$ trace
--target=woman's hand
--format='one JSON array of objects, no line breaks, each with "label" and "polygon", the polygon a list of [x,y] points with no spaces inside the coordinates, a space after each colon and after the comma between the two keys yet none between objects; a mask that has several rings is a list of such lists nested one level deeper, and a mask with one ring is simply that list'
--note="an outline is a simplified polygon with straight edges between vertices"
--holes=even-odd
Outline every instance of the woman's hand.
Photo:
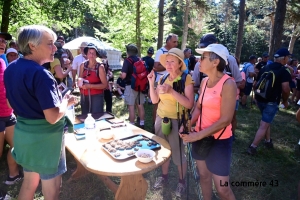
[{"label": "woman's hand", "polygon": [[199,140],[199,132],[189,132],[189,134],[183,134],[179,133],[179,135],[182,139],[184,142],[193,142]]},{"label": "woman's hand", "polygon": [[83,84],[81,88],[84,89],[90,89],[91,88],[91,84]]},{"label": "woman's hand", "polygon": [[155,74],[153,70],[147,75],[149,76],[147,76],[149,83],[149,85],[154,87],[155,78]]},{"label": "woman's hand", "polygon": [[173,87],[167,84],[162,84],[164,85],[158,85],[157,88],[159,92],[160,93],[164,94],[165,93],[170,93],[168,94],[172,93],[173,88],[171,88]]}]

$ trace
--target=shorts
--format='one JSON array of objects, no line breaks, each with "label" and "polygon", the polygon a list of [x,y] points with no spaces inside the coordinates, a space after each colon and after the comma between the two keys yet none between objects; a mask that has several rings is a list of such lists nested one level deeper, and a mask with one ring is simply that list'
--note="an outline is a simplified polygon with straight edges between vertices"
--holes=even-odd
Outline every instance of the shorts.
[{"label": "shorts", "polygon": [[257,101],[257,105],[260,110],[260,111],[262,115],[262,116],[261,120],[267,123],[271,123],[273,120],[279,108],[278,109],[278,105],[277,102],[271,102],[265,103]]},{"label": "shorts", "polygon": [[296,87],[299,92],[300,90],[300,79],[296,79],[297,83],[297,86]]},{"label": "shorts", "polygon": [[244,89],[244,95],[249,96],[252,90],[253,84],[254,83],[249,83],[247,81]]},{"label": "shorts", "polygon": [[204,158],[198,155],[195,150],[194,146],[192,144],[192,157],[196,160],[205,160],[206,165],[208,170],[212,173],[219,176],[228,176],[230,172],[231,155],[232,149],[232,141],[233,141],[232,137],[228,138],[229,139],[215,140],[215,141],[208,154],[206,158]]},{"label": "shorts", "polygon": [[295,81],[291,80],[289,83],[289,85],[291,89],[296,88],[296,84]]},{"label": "shorts", "polygon": [[126,85],[124,95],[124,100],[126,105],[130,105],[131,106],[136,104],[140,105],[144,104],[145,95],[141,92],[136,91],[131,88],[131,85]]},{"label": "shorts", "polygon": [[1,132],[5,131],[6,127],[12,126],[16,124],[16,118],[14,114],[10,115],[12,116],[4,117],[0,117],[0,132]]},{"label": "shorts", "polygon": [[[90,105],[89,100],[89,96],[81,94],[81,99],[80,101],[82,114],[93,113],[99,113],[104,112],[104,95],[103,93],[101,94],[90,95],[91,101],[91,105]],[[89,109],[90,106],[90,110]]]},{"label": "shorts", "polygon": [[238,111],[239,104],[240,104],[239,100],[236,100],[236,105],[235,110]]},{"label": "shorts", "polygon": [[167,136],[163,134],[161,129],[162,118],[157,115],[156,117],[155,124],[155,134],[158,136],[167,140],[170,145],[171,149],[171,153],[172,159],[175,165],[179,166],[181,164],[180,161],[180,154],[179,141],[181,144],[181,162],[184,163],[186,162],[186,157],[184,149],[185,145],[183,144],[181,139],[179,139],[178,128],[178,123],[177,119],[170,119],[172,123],[172,128],[171,133]]},{"label": "shorts", "polygon": [[[57,172],[56,172],[53,174],[38,174],[40,175],[40,179],[43,180],[49,180],[54,178],[65,173],[67,170],[66,161],[65,144],[64,139],[64,135],[63,137],[62,146],[61,151],[60,160],[59,160]],[[34,172],[28,169],[24,168],[22,169],[26,172]]]}]

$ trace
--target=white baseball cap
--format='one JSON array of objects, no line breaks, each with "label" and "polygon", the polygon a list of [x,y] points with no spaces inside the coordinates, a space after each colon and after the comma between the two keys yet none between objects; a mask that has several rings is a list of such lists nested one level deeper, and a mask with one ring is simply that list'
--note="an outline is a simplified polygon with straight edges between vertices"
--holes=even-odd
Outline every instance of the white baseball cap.
[{"label": "white baseball cap", "polygon": [[6,52],[6,54],[13,53],[19,54],[18,53],[18,51],[16,49],[12,48],[8,48]]},{"label": "white baseball cap", "polygon": [[205,52],[212,52],[216,54],[222,58],[226,62],[226,66],[228,63],[227,59],[229,55],[229,52],[227,48],[221,44],[211,44],[207,46],[207,47],[199,49],[195,49],[196,52],[200,54],[203,54]]}]

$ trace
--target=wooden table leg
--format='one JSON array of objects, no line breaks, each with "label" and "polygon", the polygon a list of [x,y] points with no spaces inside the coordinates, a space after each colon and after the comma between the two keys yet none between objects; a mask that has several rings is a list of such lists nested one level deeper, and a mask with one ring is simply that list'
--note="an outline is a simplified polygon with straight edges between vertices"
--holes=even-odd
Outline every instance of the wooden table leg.
[{"label": "wooden table leg", "polygon": [[107,188],[111,190],[114,194],[116,194],[119,187],[119,186],[112,181],[109,177],[101,175],[97,175],[106,186]]},{"label": "wooden table leg", "polygon": [[76,159],[75,159],[77,164],[77,168],[76,169],[72,174],[68,181],[69,182],[73,180],[77,179],[89,173],[90,173],[90,172],[86,170],[80,162]]},{"label": "wooden table leg", "polygon": [[137,175],[123,176],[122,175],[120,185],[115,197],[115,200],[125,200],[123,199],[130,200],[144,200],[146,196],[147,188],[148,190],[148,185],[142,174]]}]

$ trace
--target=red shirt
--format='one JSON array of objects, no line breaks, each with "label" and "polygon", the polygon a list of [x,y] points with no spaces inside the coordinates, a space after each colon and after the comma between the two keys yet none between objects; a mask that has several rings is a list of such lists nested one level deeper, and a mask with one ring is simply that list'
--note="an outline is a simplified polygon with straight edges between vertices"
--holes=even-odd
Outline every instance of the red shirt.
[{"label": "red shirt", "polygon": [[[83,73],[82,78],[89,81],[89,84],[100,84],[101,82],[101,81],[98,75],[97,76],[97,71],[99,71],[99,68],[104,66],[100,64],[98,69],[96,69],[96,65],[94,68],[85,68],[84,66],[84,70]],[[88,90],[90,90],[90,95],[103,94],[104,90],[103,89],[81,89],[81,93],[85,95],[89,95],[89,94]],[[86,62],[88,62],[87,60]]]}]

